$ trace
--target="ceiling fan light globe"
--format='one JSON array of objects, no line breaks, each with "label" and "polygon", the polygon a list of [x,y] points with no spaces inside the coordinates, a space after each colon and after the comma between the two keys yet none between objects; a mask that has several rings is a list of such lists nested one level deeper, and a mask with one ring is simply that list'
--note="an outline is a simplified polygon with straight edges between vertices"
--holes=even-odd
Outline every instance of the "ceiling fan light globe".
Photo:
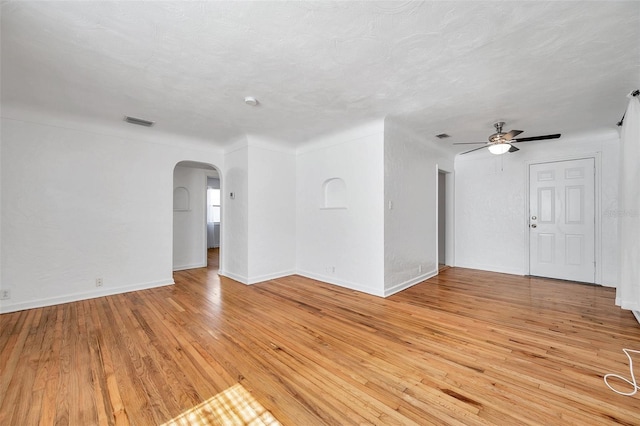
[{"label": "ceiling fan light globe", "polygon": [[501,143],[497,144],[489,145],[488,149],[492,154],[499,155],[503,154],[507,152],[508,152],[511,147],[511,145],[507,143]]}]

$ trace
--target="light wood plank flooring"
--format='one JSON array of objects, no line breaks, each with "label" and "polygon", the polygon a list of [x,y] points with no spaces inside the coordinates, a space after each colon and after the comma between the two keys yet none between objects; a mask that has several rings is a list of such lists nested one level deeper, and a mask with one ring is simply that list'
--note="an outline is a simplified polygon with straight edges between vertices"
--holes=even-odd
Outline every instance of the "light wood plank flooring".
[{"label": "light wood plank flooring", "polygon": [[640,424],[640,396],[618,396],[605,386],[602,375],[612,372],[629,377],[629,366],[621,348],[640,349],[640,326],[629,312],[614,307],[614,291],[608,288],[455,268],[446,269],[438,276],[384,300],[297,276],[246,286],[216,275],[217,252],[211,251],[211,267],[176,273],[173,286],[0,315],[0,425],[68,424],[72,425],[113,424],[160,425],[240,384],[260,404],[284,425],[410,424],[505,425],[542,424]]}]

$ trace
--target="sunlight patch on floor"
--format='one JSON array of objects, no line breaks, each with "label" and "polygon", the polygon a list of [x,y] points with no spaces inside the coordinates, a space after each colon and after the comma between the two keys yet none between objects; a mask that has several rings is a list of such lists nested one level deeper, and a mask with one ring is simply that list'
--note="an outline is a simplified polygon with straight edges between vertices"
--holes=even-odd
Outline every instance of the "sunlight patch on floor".
[{"label": "sunlight patch on floor", "polygon": [[237,384],[221,392],[208,400],[192,408],[166,423],[162,426],[238,425],[245,425],[258,426],[262,425],[275,426],[280,424],[269,411],[264,408],[241,384]]}]

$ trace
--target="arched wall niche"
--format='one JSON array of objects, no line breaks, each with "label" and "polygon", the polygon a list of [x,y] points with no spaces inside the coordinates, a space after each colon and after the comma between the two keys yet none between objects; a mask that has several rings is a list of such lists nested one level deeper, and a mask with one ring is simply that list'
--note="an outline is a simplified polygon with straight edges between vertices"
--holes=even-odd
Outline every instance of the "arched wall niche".
[{"label": "arched wall niche", "polygon": [[190,211],[190,197],[189,190],[186,188],[181,186],[174,188],[173,196],[173,211]]},{"label": "arched wall niche", "polygon": [[328,209],[347,209],[347,187],[345,181],[337,176],[324,181],[322,185],[322,196],[323,202],[321,208]]}]

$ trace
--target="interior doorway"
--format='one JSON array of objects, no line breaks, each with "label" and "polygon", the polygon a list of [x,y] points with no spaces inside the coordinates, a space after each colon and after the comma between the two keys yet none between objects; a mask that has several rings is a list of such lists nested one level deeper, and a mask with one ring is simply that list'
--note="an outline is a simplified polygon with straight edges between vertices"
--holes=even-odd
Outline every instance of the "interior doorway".
[{"label": "interior doorway", "polygon": [[446,253],[446,174],[440,170],[438,172],[438,248],[438,265],[439,269],[445,265]]},{"label": "interior doorway", "polygon": [[209,233],[216,251],[221,250],[221,207],[220,199],[214,201],[218,209],[210,209],[208,200],[210,181],[212,187],[217,186],[216,190],[220,193],[222,186],[218,169],[210,164],[191,161],[181,161],[174,166],[173,185],[173,271],[206,267],[209,259]]},{"label": "interior doorway", "polygon": [[454,221],[453,216],[454,210],[453,205],[454,201],[453,192],[454,188],[453,173],[437,168],[437,175],[437,243],[438,269],[441,270],[454,265]]}]

